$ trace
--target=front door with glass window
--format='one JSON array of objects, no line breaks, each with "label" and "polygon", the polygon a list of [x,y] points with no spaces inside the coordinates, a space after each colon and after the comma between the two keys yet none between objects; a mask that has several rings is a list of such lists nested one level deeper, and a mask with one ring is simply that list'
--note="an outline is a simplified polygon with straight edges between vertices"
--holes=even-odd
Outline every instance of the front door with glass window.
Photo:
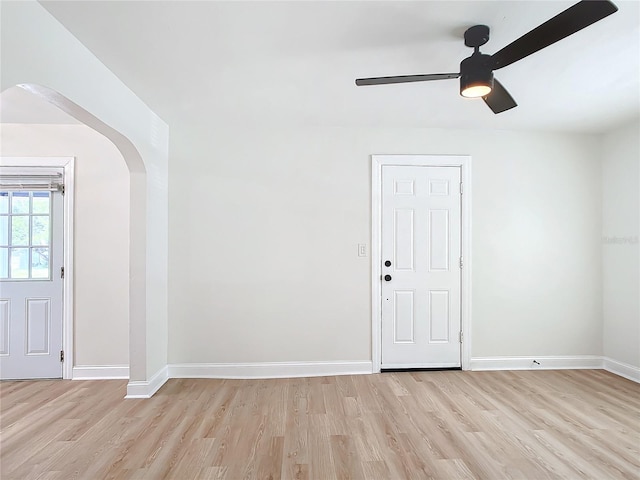
[{"label": "front door with glass window", "polygon": [[13,191],[0,191],[0,379],[62,378],[62,365],[61,361],[62,339],[63,281],[61,277],[63,262],[63,196],[59,191],[28,190],[17,189]]}]

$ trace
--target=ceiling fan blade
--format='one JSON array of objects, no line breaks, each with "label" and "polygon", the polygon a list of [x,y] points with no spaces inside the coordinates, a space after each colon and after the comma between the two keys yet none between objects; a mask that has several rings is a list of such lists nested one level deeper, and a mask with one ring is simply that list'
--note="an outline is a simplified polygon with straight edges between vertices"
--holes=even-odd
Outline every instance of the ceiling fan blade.
[{"label": "ceiling fan blade", "polygon": [[444,73],[442,74],[433,74],[411,75],[398,76],[380,77],[356,79],[355,83],[359,86],[389,84],[404,83],[436,80],[453,79],[457,78],[461,75],[458,73]]},{"label": "ceiling fan blade", "polygon": [[494,83],[493,88],[489,94],[483,98],[484,101],[495,114],[501,113],[517,106],[516,102],[502,84],[494,78]]},{"label": "ceiling fan blade", "polygon": [[524,35],[491,56],[494,70],[505,67],[554,43],[573,34],[586,27],[616,12],[618,8],[610,0],[582,0]]}]

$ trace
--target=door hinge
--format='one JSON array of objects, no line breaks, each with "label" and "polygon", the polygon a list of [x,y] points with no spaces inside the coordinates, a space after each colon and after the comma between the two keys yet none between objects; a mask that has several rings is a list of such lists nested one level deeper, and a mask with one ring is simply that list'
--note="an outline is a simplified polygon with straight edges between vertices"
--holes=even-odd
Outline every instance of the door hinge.
[{"label": "door hinge", "polygon": [[459,343],[463,343],[463,333],[461,330],[459,333]]},{"label": "door hinge", "polygon": [[61,267],[60,272],[60,278],[64,279],[64,267]]},{"label": "door hinge", "polygon": [[463,193],[463,184],[464,183],[460,182],[460,195],[464,194]]},{"label": "door hinge", "polygon": [[60,352],[60,362],[64,362],[64,352],[62,349]]},{"label": "door hinge", "polygon": [[461,270],[463,267],[463,258],[462,255],[459,259],[459,266]]}]

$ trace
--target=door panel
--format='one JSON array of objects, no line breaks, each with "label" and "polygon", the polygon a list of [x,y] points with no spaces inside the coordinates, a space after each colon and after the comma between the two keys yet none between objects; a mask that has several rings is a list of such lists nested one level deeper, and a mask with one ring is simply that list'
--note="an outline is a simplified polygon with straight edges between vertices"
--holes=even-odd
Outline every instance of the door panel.
[{"label": "door panel", "polygon": [[430,330],[429,343],[448,343],[450,339],[450,323],[451,319],[449,314],[450,292],[446,290],[429,290],[429,320]]},{"label": "door panel", "polygon": [[395,297],[394,328],[395,335],[394,338],[394,343],[414,343],[415,339],[414,334],[415,328],[414,313],[415,309],[414,304],[414,291],[400,291],[396,290],[394,293]]},{"label": "door panel", "polygon": [[49,354],[50,311],[51,299],[39,299],[27,298],[26,302],[27,308],[26,308],[27,344],[26,355],[42,354]]},{"label": "door panel", "polygon": [[429,210],[429,226],[430,238],[428,243],[429,253],[429,268],[430,272],[441,271],[445,272],[449,270],[449,244],[451,240],[449,228],[449,210]]},{"label": "door panel", "polygon": [[396,270],[414,271],[414,224],[414,210],[410,209],[395,209],[395,215],[394,238],[394,262]]},{"label": "door panel", "polygon": [[[441,367],[461,367],[461,346],[459,340],[461,324],[461,274],[459,264],[461,252],[461,200],[459,187],[461,176],[460,167],[382,166],[382,276],[390,275],[390,280],[382,279],[382,368]],[[391,266],[384,266],[387,260],[391,260]]]}]

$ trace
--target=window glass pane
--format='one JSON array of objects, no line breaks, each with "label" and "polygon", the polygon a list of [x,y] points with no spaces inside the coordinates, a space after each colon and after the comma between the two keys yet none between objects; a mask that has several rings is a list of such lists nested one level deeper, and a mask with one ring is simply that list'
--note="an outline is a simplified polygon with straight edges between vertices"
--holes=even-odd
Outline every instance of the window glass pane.
[{"label": "window glass pane", "polygon": [[32,245],[49,245],[50,230],[49,227],[49,216],[32,216]]},{"label": "window glass pane", "polygon": [[8,248],[0,248],[0,278],[4,279],[8,278],[8,267],[9,263],[8,258]]},{"label": "window glass pane", "polygon": [[32,278],[49,278],[49,248],[32,248]]},{"label": "window glass pane", "polygon": [[29,248],[11,248],[11,273],[10,277],[14,279],[29,278]]},{"label": "window glass pane", "polygon": [[8,245],[8,216],[0,216],[0,245]]},{"label": "window glass pane", "polygon": [[32,210],[33,214],[49,214],[50,212],[49,208],[50,196],[50,192],[33,192],[32,206]]},{"label": "window glass pane", "polygon": [[9,196],[8,192],[0,192],[0,213],[5,214],[9,213]]},{"label": "window glass pane", "polygon": [[11,219],[11,245],[18,246],[29,245],[29,216],[12,216]]},{"label": "window glass pane", "polygon": [[11,209],[13,214],[29,214],[29,202],[30,198],[28,192],[15,192],[12,194]]}]

